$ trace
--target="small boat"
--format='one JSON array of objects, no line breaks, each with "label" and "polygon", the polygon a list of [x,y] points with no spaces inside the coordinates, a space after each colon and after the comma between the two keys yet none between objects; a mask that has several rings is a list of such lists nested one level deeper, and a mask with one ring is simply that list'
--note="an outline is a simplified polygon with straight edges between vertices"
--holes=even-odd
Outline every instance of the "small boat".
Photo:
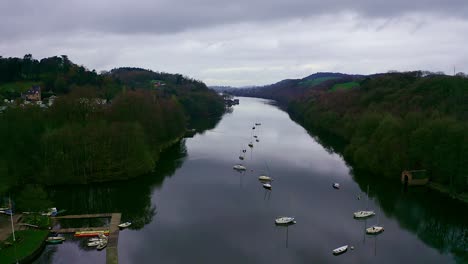
[{"label": "small boat", "polygon": [[247,153],[245,152],[248,150],[244,149],[242,151],[243,153]]},{"label": "small boat", "polygon": [[88,242],[87,245],[89,247],[95,247],[102,243],[101,241],[103,240],[100,239],[96,241],[94,241]]},{"label": "small boat", "polygon": [[337,248],[333,250],[333,254],[335,255],[339,255],[346,252],[348,249],[348,245],[344,245],[346,246],[342,246]]},{"label": "small boat", "polygon": [[65,237],[55,236],[51,237],[46,238],[49,240],[49,239],[52,240],[60,240],[64,241],[65,239]]},{"label": "small boat", "polygon": [[256,142],[259,142],[259,139],[256,139]]},{"label": "small boat", "polygon": [[4,208],[0,208],[0,212],[1,211],[9,210],[11,208],[5,207]]},{"label": "small boat", "polygon": [[260,126],[262,124],[260,123],[255,123],[256,126]]},{"label": "small boat", "polygon": [[254,130],[255,128],[255,126],[251,128]]},{"label": "small boat", "polygon": [[240,161],[241,160],[244,160],[244,157],[243,156],[239,156]]},{"label": "small boat", "polygon": [[130,226],[131,224],[131,222],[124,222],[126,223],[122,223],[117,226],[120,228],[126,228]]},{"label": "small boat", "polygon": [[280,216],[275,219],[275,224],[280,225],[286,225],[295,224],[296,222],[294,217]]},{"label": "small boat", "polygon": [[75,232],[74,236],[77,237],[91,237],[98,236],[99,234],[108,236],[109,234],[109,230],[105,230],[107,231],[81,231]]},{"label": "small boat", "polygon": [[233,167],[234,170],[242,171],[245,171],[246,169],[246,167],[239,164],[235,165]]},{"label": "small boat", "polygon": [[253,143],[251,142],[247,145],[251,148],[253,148]]},{"label": "small boat", "polygon": [[58,212],[57,208],[53,207],[55,208],[49,208],[47,212],[44,212],[40,214],[43,216],[50,216],[55,217],[58,213]]},{"label": "small boat", "polygon": [[12,210],[10,209],[6,209],[8,210],[4,210],[0,211],[0,213],[2,213],[10,216],[14,214]]},{"label": "small boat", "polygon": [[97,237],[93,237],[89,239],[88,242],[95,242],[101,240],[101,238]]},{"label": "small boat", "polygon": [[106,247],[108,242],[106,241],[108,240],[102,240],[97,246],[97,250],[101,250],[105,248]]},{"label": "small boat", "polygon": [[252,136],[255,138],[258,138],[258,136],[256,135]]},{"label": "small boat", "polygon": [[272,178],[269,177],[264,175],[262,175],[257,178],[261,181],[268,182],[272,181]]},{"label": "small boat", "polygon": [[60,237],[49,237],[46,239],[46,243],[51,244],[58,244],[62,243],[65,239],[66,238]]},{"label": "small boat", "polygon": [[373,211],[358,211],[353,213],[354,214],[354,218],[367,218],[375,215],[375,212]]},{"label": "small boat", "polygon": [[332,187],[333,185],[333,188],[338,189],[340,189],[340,184],[338,183],[333,183]]},{"label": "small boat", "polygon": [[271,184],[267,183],[266,183],[262,185],[264,186],[263,187],[266,189],[267,189],[271,190],[272,188]]},{"label": "small boat", "polygon": [[374,235],[382,233],[384,230],[384,228],[380,226],[373,226],[368,228],[367,227],[366,232],[367,234]]}]

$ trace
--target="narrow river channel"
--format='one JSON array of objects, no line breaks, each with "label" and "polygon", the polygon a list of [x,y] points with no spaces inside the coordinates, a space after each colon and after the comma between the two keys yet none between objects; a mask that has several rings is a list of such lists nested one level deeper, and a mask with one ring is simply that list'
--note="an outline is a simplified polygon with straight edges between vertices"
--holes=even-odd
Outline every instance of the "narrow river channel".
[{"label": "narrow river channel", "polygon": [[[131,181],[87,186],[71,186],[49,189],[55,206],[70,213],[122,212],[122,220],[134,222],[131,228],[120,232],[118,251],[119,263],[326,263],[466,263],[468,247],[468,206],[424,188],[402,189],[397,175],[394,183],[380,181],[379,176],[356,172],[345,162],[341,156],[309,134],[305,129],[290,119],[289,115],[266,100],[240,97],[240,104],[223,117],[216,127],[186,139],[166,152],[154,173]],[[106,252],[86,248],[84,239],[69,238],[64,244],[48,246],[35,263],[105,263]],[[295,216],[297,224],[288,227],[274,226],[275,216]],[[353,219],[353,212],[367,208],[376,212],[376,216],[364,221]],[[247,168],[246,173],[239,173],[231,168],[240,161],[238,157],[242,148],[247,149],[243,163]],[[365,236],[365,228],[375,224],[384,225],[385,231],[377,236]],[[263,188],[257,177],[265,173],[274,179],[271,192]],[[339,256],[332,255],[332,250],[346,244],[355,248]],[[338,190],[331,187],[335,181],[342,187]],[[251,141],[255,144],[252,150],[246,145]],[[85,224],[98,226],[102,223],[89,222]],[[258,137],[259,143],[252,139],[253,134]],[[256,121],[262,124],[252,129]],[[84,224],[69,222],[63,225]],[[370,191],[367,199],[367,185]]]}]

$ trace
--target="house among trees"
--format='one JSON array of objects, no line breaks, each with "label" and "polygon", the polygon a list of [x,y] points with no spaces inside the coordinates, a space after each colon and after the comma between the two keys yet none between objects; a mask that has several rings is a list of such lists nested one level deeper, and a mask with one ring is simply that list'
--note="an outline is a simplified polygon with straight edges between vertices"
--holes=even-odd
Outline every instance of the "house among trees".
[{"label": "house among trees", "polygon": [[34,101],[41,101],[41,90],[40,86],[35,86],[37,85],[33,86],[25,93],[20,96],[25,100]]},{"label": "house among trees", "polygon": [[427,176],[426,175],[426,170],[405,170],[404,172],[403,170],[401,177],[401,181],[404,185],[408,186],[412,186],[425,185],[427,184],[429,180]]}]

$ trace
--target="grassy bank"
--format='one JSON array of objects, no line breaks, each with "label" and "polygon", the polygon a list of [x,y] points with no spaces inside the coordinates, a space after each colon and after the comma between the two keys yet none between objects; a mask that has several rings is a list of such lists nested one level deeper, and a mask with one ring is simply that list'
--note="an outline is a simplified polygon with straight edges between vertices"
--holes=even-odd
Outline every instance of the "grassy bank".
[{"label": "grassy bank", "polygon": [[468,203],[468,193],[455,194],[451,193],[449,187],[444,185],[432,182],[427,183],[427,187],[440,192],[448,195],[455,199],[457,199],[463,202]]},{"label": "grassy bank", "polygon": [[1,242],[0,247],[0,263],[8,264],[11,263],[16,263],[16,260],[20,261],[36,253],[42,246],[44,241],[48,234],[48,230],[24,230],[15,232],[16,238],[16,242],[13,242],[13,237],[11,236],[5,241]]}]

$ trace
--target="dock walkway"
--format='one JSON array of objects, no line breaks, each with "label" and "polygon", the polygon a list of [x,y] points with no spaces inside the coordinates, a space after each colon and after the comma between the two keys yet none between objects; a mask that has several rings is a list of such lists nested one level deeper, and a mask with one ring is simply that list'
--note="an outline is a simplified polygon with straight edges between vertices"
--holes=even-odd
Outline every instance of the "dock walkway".
[{"label": "dock walkway", "polygon": [[106,250],[106,264],[118,264],[118,250],[119,226],[121,219],[121,213],[105,213],[103,214],[93,214],[73,215],[61,216],[57,217],[53,217],[54,221],[62,219],[76,219],[99,218],[111,218],[109,226],[101,227],[77,228],[73,228],[53,229],[52,232],[61,233],[73,233],[81,231],[100,231],[109,230],[108,242]]}]

